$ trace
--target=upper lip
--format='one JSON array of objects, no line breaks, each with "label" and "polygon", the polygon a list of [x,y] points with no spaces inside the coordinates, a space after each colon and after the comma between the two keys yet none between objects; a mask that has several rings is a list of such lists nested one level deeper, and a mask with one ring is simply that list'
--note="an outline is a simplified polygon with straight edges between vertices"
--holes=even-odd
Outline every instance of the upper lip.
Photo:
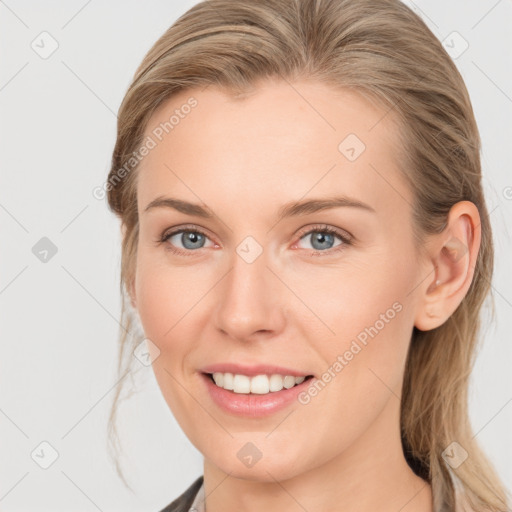
[{"label": "upper lip", "polygon": [[244,365],[232,363],[217,363],[202,367],[200,371],[204,373],[213,373],[217,372],[224,373],[240,374],[242,375],[253,376],[265,374],[267,375],[278,374],[285,376],[288,375],[298,377],[306,377],[313,374],[293,369],[275,365],[262,364],[248,365]]}]

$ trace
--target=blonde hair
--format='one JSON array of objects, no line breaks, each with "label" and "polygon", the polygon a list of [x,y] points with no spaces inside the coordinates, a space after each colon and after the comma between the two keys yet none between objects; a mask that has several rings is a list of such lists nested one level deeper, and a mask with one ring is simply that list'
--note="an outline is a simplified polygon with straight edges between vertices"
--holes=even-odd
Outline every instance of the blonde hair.
[{"label": "blonde hair", "polygon": [[[338,88],[350,89],[376,102],[398,120],[402,149],[401,170],[413,192],[414,202],[413,224],[419,248],[428,234],[440,233],[444,229],[450,208],[459,201],[468,200],[476,205],[480,213],[482,238],[472,283],[460,306],[442,326],[427,332],[414,329],[405,368],[401,408],[401,429],[404,454],[413,471],[431,484],[435,511],[453,511],[461,505],[458,495],[475,510],[503,511],[507,505],[506,491],[473,436],[468,417],[468,387],[480,330],[480,309],[490,289],[494,257],[491,227],[481,184],[480,139],[469,96],[461,75],[442,45],[418,16],[399,0],[266,0],[256,2],[229,0],[207,0],[196,5],[178,19],[159,39],[149,51],[138,69],[120,107],[117,134],[107,186],[109,207],[119,216],[125,229],[122,242],[121,289],[123,301],[119,370],[125,376],[133,348],[141,339],[133,334],[134,319],[128,310],[126,288],[133,284],[138,237],[137,185],[137,166],[135,162],[127,172],[126,164],[141,144],[149,118],[162,102],[178,91],[209,85],[221,87],[239,96],[255,88],[258,81],[268,78],[313,80]],[[468,453],[467,459],[455,469],[445,462],[442,454],[454,441]],[[121,380],[112,407],[110,426],[115,424],[116,405],[122,385]]]}]

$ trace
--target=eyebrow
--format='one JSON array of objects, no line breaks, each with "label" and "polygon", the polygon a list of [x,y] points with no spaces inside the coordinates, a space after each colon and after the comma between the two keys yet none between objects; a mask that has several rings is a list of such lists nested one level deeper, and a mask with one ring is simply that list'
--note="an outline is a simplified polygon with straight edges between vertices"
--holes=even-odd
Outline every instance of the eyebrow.
[{"label": "eyebrow", "polygon": [[[369,205],[354,198],[343,196],[337,196],[335,197],[321,198],[290,202],[284,205],[279,209],[277,219],[280,221],[285,218],[311,214],[320,211],[340,207],[346,207],[357,208],[375,213],[375,209]],[[198,204],[170,197],[158,197],[146,205],[145,212],[154,208],[169,208],[174,209],[182,213],[203,218],[211,218],[215,215],[209,209]]]},{"label": "eyebrow", "polygon": [[164,207],[174,209],[182,213],[205,218],[212,218],[213,215],[210,210],[200,205],[186,201],[168,197],[158,197],[147,205],[144,211],[145,212],[151,209]]}]

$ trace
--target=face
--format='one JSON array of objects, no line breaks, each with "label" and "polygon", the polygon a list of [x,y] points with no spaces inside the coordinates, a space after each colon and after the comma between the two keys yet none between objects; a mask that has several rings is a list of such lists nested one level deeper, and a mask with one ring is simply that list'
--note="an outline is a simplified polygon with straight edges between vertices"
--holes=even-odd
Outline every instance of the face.
[{"label": "face", "polygon": [[[412,233],[411,193],[398,172],[396,132],[391,115],[352,92],[335,90],[320,83],[262,82],[250,96],[236,100],[216,87],[183,91],[160,106],[149,122],[145,133],[155,144],[141,162],[138,179],[138,206],[140,227],[133,298],[154,356],[153,369],[165,399],[186,435],[212,465],[233,476],[263,480],[290,478],[350,453],[362,441],[377,443],[396,434],[403,371],[417,304],[414,288],[422,279]],[[219,388],[209,374],[214,374],[218,383],[233,390]]]}]

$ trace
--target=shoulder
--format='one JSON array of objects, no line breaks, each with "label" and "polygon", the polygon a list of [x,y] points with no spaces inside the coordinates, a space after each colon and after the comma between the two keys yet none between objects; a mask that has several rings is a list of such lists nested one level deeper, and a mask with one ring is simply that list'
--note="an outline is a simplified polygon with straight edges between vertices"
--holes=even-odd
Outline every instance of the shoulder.
[{"label": "shoulder", "polygon": [[178,497],[171,503],[159,512],[188,512],[188,510],[192,504],[196,495],[200,488],[203,483],[203,476],[201,475]]}]

